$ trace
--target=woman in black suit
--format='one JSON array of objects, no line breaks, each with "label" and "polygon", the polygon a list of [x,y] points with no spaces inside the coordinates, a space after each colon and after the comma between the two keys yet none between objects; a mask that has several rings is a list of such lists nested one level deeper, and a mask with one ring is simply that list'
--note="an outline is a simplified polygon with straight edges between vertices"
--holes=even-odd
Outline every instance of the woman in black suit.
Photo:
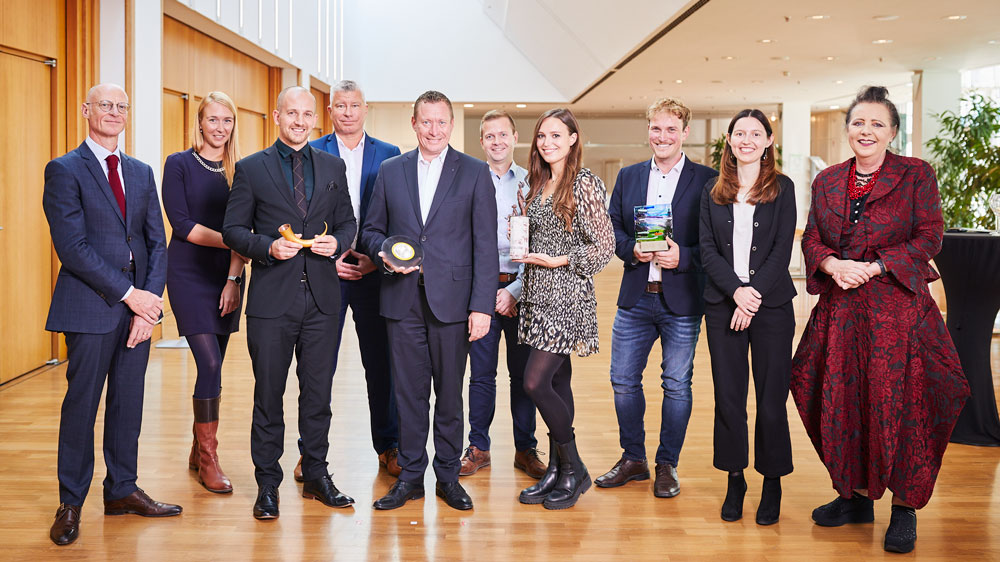
[{"label": "woman in black suit", "polygon": [[700,221],[700,250],[707,281],[705,291],[707,331],[715,394],[714,467],[728,472],[728,491],[721,512],[722,520],[735,521],[742,517],[743,500],[747,487],[742,470],[748,466],[747,401],[749,376],[748,347],[752,348],[752,360],[757,406],[755,429],[755,469],[765,477],[756,519],[757,524],[770,525],[779,521],[781,496],[780,477],[793,471],[786,406],[789,389],[794,318],[792,300],[796,293],[788,271],[796,221],[794,182],[776,171],[772,131],[767,117],[758,109],[745,109],[730,121],[718,179],[712,178],[702,194]]}]

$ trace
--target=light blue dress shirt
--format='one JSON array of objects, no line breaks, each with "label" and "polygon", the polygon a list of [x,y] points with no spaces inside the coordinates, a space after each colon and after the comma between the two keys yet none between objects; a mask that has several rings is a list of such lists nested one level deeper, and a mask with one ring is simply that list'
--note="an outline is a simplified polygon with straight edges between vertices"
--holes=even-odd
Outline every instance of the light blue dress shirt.
[{"label": "light blue dress shirt", "polygon": [[528,194],[527,171],[513,162],[510,168],[503,176],[499,176],[490,169],[490,173],[495,189],[498,223],[497,227],[499,260],[500,273],[518,273],[518,278],[505,288],[516,300],[520,299],[522,288],[523,264],[511,261],[510,256],[510,245],[508,229],[508,217],[519,213],[517,205],[517,192],[520,191],[525,198]]}]

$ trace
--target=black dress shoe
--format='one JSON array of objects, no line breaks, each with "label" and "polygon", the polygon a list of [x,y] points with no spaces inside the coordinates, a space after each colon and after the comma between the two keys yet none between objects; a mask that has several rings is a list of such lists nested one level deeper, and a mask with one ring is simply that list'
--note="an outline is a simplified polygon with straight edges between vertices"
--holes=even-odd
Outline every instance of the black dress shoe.
[{"label": "black dress shoe", "polygon": [[458,510],[469,510],[473,508],[473,502],[462,486],[457,481],[448,483],[438,482],[436,485],[436,495],[444,499],[448,506]]},{"label": "black dress shoe", "polygon": [[873,500],[855,492],[849,500],[838,496],[835,500],[813,510],[812,517],[817,525],[828,527],[837,527],[845,524],[870,523],[874,521]]},{"label": "black dress shoe", "polygon": [[423,498],[424,496],[424,488],[421,484],[406,482],[398,479],[390,489],[387,494],[373,503],[374,508],[380,510],[389,510],[401,507],[409,500]]},{"label": "black dress shoe", "polygon": [[354,499],[342,493],[337,489],[329,475],[327,475],[315,480],[305,481],[303,485],[302,495],[304,498],[315,499],[328,506],[338,508],[347,507],[354,503]]},{"label": "black dress shoe", "polygon": [[729,522],[739,521],[742,518],[743,506],[747,485],[742,470],[735,474],[729,474],[727,480],[727,494],[722,507],[720,515],[723,520]]},{"label": "black dress shoe", "polygon": [[764,477],[761,498],[756,515],[755,520],[758,525],[766,526],[774,524],[778,522],[780,517],[780,508],[782,493],[780,481],[780,477]]},{"label": "black dress shoe", "polygon": [[57,545],[63,546],[73,543],[78,537],[79,533],[80,511],[80,506],[65,504],[61,504],[57,511],[54,522],[50,530],[50,539]]},{"label": "black dress shoe", "polygon": [[913,508],[895,505],[891,509],[891,516],[884,540],[884,550],[888,552],[905,553],[911,552],[914,548],[917,537],[916,528],[916,514]]},{"label": "black dress shoe", "polygon": [[257,499],[253,507],[253,517],[259,520],[266,520],[277,519],[279,516],[279,494],[275,485],[264,485],[259,488]]}]

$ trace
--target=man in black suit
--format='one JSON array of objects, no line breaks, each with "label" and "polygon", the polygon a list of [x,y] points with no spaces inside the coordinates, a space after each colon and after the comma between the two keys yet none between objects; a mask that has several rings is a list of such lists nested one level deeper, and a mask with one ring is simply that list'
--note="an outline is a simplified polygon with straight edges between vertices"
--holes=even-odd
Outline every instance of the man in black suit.
[{"label": "man in black suit", "polygon": [[[424,495],[423,478],[428,462],[426,450],[429,402],[432,385],[435,393],[434,432],[436,491],[453,509],[472,509],[472,500],[458,482],[464,429],[462,395],[463,379],[470,343],[488,333],[495,303],[499,264],[494,190],[486,163],[457,151],[448,145],[455,121],[450,100],[441,92],[427,91],[415,101],[412,122],[419,148],[385,161],[380,169],[359,244],[386,274],[381,285],[381,312],[387,321],[394,386],[400,421],[399,479],[385,496],[374,503],[375,509],[393,509]],[[382,259],[381,247],[387,236],[404,235],[418,242],[425,253],[420,267],[399,268]]]},{"label": "man in black suit", "polygon": [[[688,160],[683,151],[683,143],[689,133],[690,110],[677,100],[666,98],[655,101],[647,110],[648,138],[653,154],[651,159],[623,168],[618,175],[609,208],[616,239],[616,253],[625,263],[613,329],[610,374],[618,420],[622,457],[608,472],[594,480],[598,487],[613,488],[634,480],[647,480],[650,476],[645,451],[645,399],[642,388],[642,374],[653,344],[659,339],[662,348],[661,385],[663,393],[653,495],[665,498],[676,496],[681,491],[676,470],[691,411],[693,360],[704,311],[703,293],[705,282],[699,251],[699,217],[701,192],[707,181],[718,175],[715,170]],[[673,230],[668,249],[655,252],[641,252],[635,240],[634,206],[672,204]]]},{"label": "man in black suit", "polygon": [[68,545],[78,538],[81,507],[89,491],[94,469],[94,428],[105,380],[108,384],[104,422],[104,457],[107,468],[103,494],[106,515],[134,514],[153,517],[179,515],[182,507],[156,502],[136,486],[138,439],[140,433],[145,376],[151,332],[161,313],[166,272],[166,246],[161,212],[151,167],[126,155],[119,145],[119,136],[125,127],[129,105],[125,91],[115,84],[101,84],[91,88],[80,110],[88,123],[88,136],[80,146],[47,164],[42,204],[61,265],[45,329],[65,333],[68,355],[67,388],[60,416],[58,454],[60,502],[49,536],[56,545]]},{"label": "man in black suit", "polygon": [[[253,260],[246,310],[248,343],[255,379],[251,450],[259,491],[252,513],[257,520],[278,518],[278,488],[283,476],[279,461],[283,451],[284,427],[282,399],[293,351],[296,355],[299,384],[299,429],[303,444],[303,497],[316,499],[331,507],[346,507],[355,501],[337,490],[329,475],[326,461],[331,414],[330,403],[335,350],[329,342],[339,329],[340,291],[335,260],[340,249],[349,248],[357,231],[342,160],[306,144],[316,122],[315,99],[307,88],[288,87],[279,94],[273,116],[280,135],[273,145],[237,163],[223,227],[223,238],[228,247]],[[311,247],[283,238],[277,229],[287,222],[301,239],[312,239]]]}]

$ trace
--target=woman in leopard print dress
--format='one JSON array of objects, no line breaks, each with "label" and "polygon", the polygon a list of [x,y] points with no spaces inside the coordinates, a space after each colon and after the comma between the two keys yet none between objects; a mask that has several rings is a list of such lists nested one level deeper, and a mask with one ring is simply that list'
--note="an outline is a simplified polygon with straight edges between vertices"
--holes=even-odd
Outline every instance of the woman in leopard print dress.
[{"label": "woman in leopard print dress", "polygon": [[610,261],[614,248],[614,234],[606,208],[606,192],[602,180],[587,169],[580,167],[581,155],[577,121],[568,109],[553,109],[542,115],[537,122],[530,157],[529,182],[531,186],[525,211],[530,220],[530,252],[522,261],[526,264],[520,314],[519,341],[532,347],[524,373],[525,389],[535,403],[550,431],[550,465],[539,483],[521,492],[520,502],[533,504],[542,503],[548,509],[570,508],[592,482],[577,452],[573,430],[574,405],[570,383],[571,376],[570,353],[586,356],[597,352],[599,346],[596,313],[596,301],[592,276],[601,271]]}]

